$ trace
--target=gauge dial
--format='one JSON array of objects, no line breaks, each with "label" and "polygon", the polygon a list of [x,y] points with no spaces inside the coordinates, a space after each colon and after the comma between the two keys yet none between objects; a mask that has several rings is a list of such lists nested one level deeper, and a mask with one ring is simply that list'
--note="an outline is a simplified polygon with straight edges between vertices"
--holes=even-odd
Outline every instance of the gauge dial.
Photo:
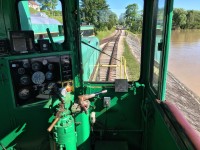
[{"label": "gauge dial", "polygon": [[43,72],[39,71],[35,72],[32,76],[32,82],[35,84],[42,84],[45,80],[45,76]]},{"label": "gauge dial", "polygon": [[19,98],[25,100],[29,98],[30,96],[30,90],[26,88],[19,90],[18,94]]},{"label": "gauge dial", "polygon": [[39,62],[33,62],[32,65],[32,70],[34,71],[38,71],[42,69],[42,64]]},{"label": "gauge dial", "polygon": [[23,75],[20,79],[20,83],[23,85],[29,85],[31,81],[29,76],[27,75]]},{"label": "gauge dial", "polygon": [[23,62],[23,67],[27,69],[28,68],[30,68],[30,63],[28,62]]},{"label": "gauge dial", "polygon": [[45,75],[46,79],[47,80],[52,80],[53,78],[53,73],[49,71],[48,72],[47,71]]},{"label": "gauge dial", "polygon": [[18,68],[18,74],[23,75],[25,73],[25,69],[23,68]]},{"label": "gauge dial", "polygon": [[54,66],[51,62],[48,66],[48,68],[51,72],[54,68]]}]

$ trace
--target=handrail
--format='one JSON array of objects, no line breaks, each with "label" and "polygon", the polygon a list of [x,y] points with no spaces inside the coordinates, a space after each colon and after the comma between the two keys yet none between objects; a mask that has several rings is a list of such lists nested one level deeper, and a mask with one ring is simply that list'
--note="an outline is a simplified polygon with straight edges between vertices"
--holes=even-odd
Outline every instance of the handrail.
[{"label": "handrail", "polygon": [[167,101],[163,102],[160,104],[164,105],[165,109],[167,107],[170,112],[171,112],[173,116],[176,120],[178,124],[182,127],[183,131],[189,139],[193,145],[195,149],[200,150],[200,136],[196,130],[194,130],[194,129],[185,118],[181,111],[173,104],[171,102]]}]

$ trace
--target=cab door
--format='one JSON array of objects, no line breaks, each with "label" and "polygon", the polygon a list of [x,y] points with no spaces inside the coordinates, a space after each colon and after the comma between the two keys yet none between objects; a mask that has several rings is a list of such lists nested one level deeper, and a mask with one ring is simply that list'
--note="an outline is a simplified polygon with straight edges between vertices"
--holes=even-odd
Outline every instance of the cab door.
[{"label": "cab door", "polygon": [[165,100],[166,88],[167,73],[168,65],[168,58],[170,43],[171,31],[172,23],[172,19],[173,1],[161,0],[156,0],[158,1],[154,1],[153,12],[153,18],[152,22],[153,26],[152,36],[151,55],[151,65],[150,70],[151,68],[150,77],[150,83],[151,87],[157,98],[163,101]]}]

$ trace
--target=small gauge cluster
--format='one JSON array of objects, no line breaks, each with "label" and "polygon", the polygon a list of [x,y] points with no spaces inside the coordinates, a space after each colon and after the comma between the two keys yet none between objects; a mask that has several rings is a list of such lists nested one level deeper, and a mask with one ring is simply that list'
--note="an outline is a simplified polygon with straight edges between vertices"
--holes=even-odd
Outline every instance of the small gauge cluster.
[{"label": "small gauge cluster", "polygon": [[44,100],[49,99],[49,95],[44,92],[46,88],[49,84],[62,82],[72,80],[72,70],[71,59],[69,55],[64,55],[62,56],[52,56],[48,57],[32,58],[28,59],[14,60],[10,61],[10,68],[14,89],[16,105],[20,106],[37,102]]}]

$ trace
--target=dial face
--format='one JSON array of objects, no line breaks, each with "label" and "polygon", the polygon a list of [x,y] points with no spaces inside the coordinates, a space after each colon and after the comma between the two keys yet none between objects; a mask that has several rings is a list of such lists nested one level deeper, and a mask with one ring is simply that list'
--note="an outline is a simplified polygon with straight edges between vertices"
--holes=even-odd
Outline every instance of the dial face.
[{"label": "dial face", "polygon": [[30,96],[30,90],[25,88],[20,90],[19,90],[18,94],[19,98],[25,100],[29,98]]},{"label": "dial face", "polygon": [[39,71],[35,72],[32,76],[32,82],[35,84],[42,84],[45,80],[45,76],[43,72]]},{"label": "dial face", "polygon": [[24,62],[23,65],[24,68],[30,68],[30,63],[28,62]]},{"label": "dial face", "polygon": [[53,64],[49,64],[48,67],[48,68],[51,72],[54,68],[54,65]]},{"label": "dial face", "polygon": [[29,76],[27,75],[23,75],[20,79],[20,83],[23,85],[29,85],[31,81]]},{"label": "dial face", "polygon": [[33,62],[32,65],[32,70],[34,71],[38,71],[42,69],[42,64],[39,62]]},{"label": "dial face", "polygon": [[45,75],[46,79],[47,80],[52,80],[53,78],[53,73],[49,71],[48,72],[47,71]]},{"label": "dial face", "polygon": [[23,68],[18,68],[18,74],[23,75],[25,73],[25,69]]}]

